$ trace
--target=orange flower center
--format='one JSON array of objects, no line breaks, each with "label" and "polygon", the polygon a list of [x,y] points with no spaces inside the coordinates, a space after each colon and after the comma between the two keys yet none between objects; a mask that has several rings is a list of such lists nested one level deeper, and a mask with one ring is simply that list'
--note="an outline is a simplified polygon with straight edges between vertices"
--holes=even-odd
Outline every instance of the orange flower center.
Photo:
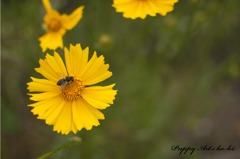
[{"label": "orange flower center", "polygon": [[48,25],[48,29],[51,31],[55,32],[59,31],[59,30],[62,26],[61,21],[58,19],[54,18],[53,17]]},{"label": "orange flower center", "polygon": [[74,79],[74,81],[70,83],[69,83],[62,89],[63,97],[65,100],[70,101],[78,99],[81,97],[82,91],[84,87],[82,84],[82,82],[80,80]]}]

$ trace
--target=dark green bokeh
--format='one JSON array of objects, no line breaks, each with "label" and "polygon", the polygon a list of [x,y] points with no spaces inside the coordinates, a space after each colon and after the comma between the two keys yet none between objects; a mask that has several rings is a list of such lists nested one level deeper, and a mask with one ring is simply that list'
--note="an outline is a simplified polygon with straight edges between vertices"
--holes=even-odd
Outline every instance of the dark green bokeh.
[{"label": "dark green bokeh", "polygon": [[[49,158],[120,159],[124,158],[153,159],[171,159],[178,158],[178,152],[170,150],[172,145],[176,145],[197,147],[205,145],[221,146],[235,145],[239,144],[240,132],[240,44],[240,1],[235,0],[213,0],[209,1],[199,0],[183,0],[176,4],[174,11],[169,13],[165,16],[148,17],[144,20],[138,19],[134,20],[123,18],[121,13],[116,13],[111,1],[89,0],[67,0],[61,1],[51,0],[52,6],[62,13],[70,13],[80,5],[85,5],[82,21],[72,30],[67,32],[63,38],[65,46],[69,48],[70,43],[75,44],[80,42],[83,48],[89,46],[91,55],[95,50],[100,54],[104,55],[106,62],[110,64],[110,70],[114,73],[111,78],[101,83],[101,85],[116,83],[115,87],[118,91],[114,105],[102,111],[105,115],[106,119],[102,121],[100,127],[95,127],[90,131],[82,130],[76,134],[82,138],[82,144],[59,152]],[[33,69],[39,67],[38,60],[46,55],[40,49],[38,39],[44,32],[41,27],[42,21],[45,11],[40,0],[36,1],[2,0],[2,57],[1,61],[2,85],[2,158],[6,159],[19,158],[17,159],[36,158],[56,148],[68,143],[73,133],[66,136],[52,131],[52,127],[39,120],[30,112],[31,108],[26,106],[31,102],[27,94],[27,82],[31,81],[29,76],[42,77]],[[199,151],[190,156],[188,154],[179,156],[183,158],[206,158],[217,159],[223,156],[230,159],[234,159],[240,156],[239,147],[236,151],[231,152],[205,151]],[[63,50],[57,49],[62,55]],[[53,54],[52,50],[46,52]]]}]

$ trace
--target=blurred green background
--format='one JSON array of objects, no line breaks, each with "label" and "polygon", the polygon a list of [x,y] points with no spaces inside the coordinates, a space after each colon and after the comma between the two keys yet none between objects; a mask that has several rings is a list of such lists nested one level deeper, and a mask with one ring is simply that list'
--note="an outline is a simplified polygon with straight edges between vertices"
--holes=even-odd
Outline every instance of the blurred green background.
[{"label": "blurred green background", "polygon": [[[75,134],[83,139],[81,144],[61,151],[48,158],[69,159],[81,158],[86,159],[181,159],[189,158],[194,159],[237,159],[240,155],[240,38],[240,0],[181,0],[175,6],[174,11],[169,13],[165,16],[148,17],[144,20],[138,19],[134,20],[123,18],[121,13],[116,13],[111,0],[51,0],[52,7],[63,13],[70,13],[80,5],[85,5],[82,21],[72,30],[67,32],[63,38],[65,46],[69,48],[70,43],[74,44],[81,43],[82,47],[90,46],[90,55],[96,50],[99,55],[103,54],[113,73],[112,77],[105,81],[101,85],[116,83],[115,89],[119,90],[113,105],[102,111],[107,119],[100,121],[100,126],[94,128],[90,131],[83,130]],[[46,55],[42,53],[37,39],[45,33],[42,27],[43,17],[46,12],[40,0],[2,0],[1,82],[1,140],[2,148],[1,155],[3,159],[27,159],[36,158],[60,146],[70,143],[69,139],[75,135],[71,133],[66,136],[52,131],[52,126],[46,125],[43,120],[39,120],[30,112],[31,108],[26,106],[31,102],[27,94],[27,82],[31,81],[29,76],[40,77],[33,69],[39,66],[38,60]],[[190,156],[189,154],[179,156],[177,151],[170,151],[173,145],[196,147],[207,145],[212,146],[223,146],[236,145],[236,151],[199,151]],[[62,49],[57,49],[58,53],[63,53]],[[52,50],[46,52],[53,54]]]}]

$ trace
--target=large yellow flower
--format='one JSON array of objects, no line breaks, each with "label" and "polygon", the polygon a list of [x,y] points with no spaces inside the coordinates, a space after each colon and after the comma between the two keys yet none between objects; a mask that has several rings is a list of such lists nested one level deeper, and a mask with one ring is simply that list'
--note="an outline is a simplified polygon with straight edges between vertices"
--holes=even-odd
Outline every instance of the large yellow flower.
[{"label": "large yellow flower", "polygon": [[97,109],[104,109],[112,104],[118,91],[112,89],[115,84],[104,86],[92,86],[112,76],[112,72],[108,71],[109,65],[104,63],[104,56],[97,57],[96,51],[88,62],[88,56],[89,48],[82,50],[80,44],[75,45],[77,46],[70,46],[70,51],[65,47],[65,60],[66,68],[58,53],[54,52],[54,56],[47,54],[45,60],[39,59],[40,67],[35,69],[39,73],[47,79],[39,79],[31,77],[32,81],[28,83],[28,88],[29,92],[34,92],[29,94],[31,100],[36,102],[28,106],[35,107],[31,110],[34,115],[38,115],[38,118],[46,121],[46,124],[54,125],[54,131],[60,132],[63,134],[68,134],[71,130],[75,133],[83,128],[90,130],[94,126],[100,125],[98,119],[104,119],[104,115]]},{"label": "large yellow flower", "polygon": [[69,15],[63,14],[62,15],[57,11],[52,9],[51,5],[49,1],[50,0],[42,0],[44,6],[47,12],[47,13],[44,18],[44,27],[45,25],[47,29],[47,33],[41,37],[39,39],[40,43],[40,47],[41,47],[43,52],[44,52],[48,49],[54,50],[58,48],[58,47],[63,48],[63,45],[62,36],[65,34],[66,30],[70,30],[74,27],[75,27],[82,17],[83,8],[85,7],[81,6],[76,9],[76,10]]},{"label": "large yellow flower", "polygon": [[114,0],[113,7],[115,7],[117,12],[123,12],[123,16],[127,18],[135,19],[139,17],[140,18],[144,19],[147,15],[154,16],[158,13],[164,16],[169,12],[173,10],[174,3],[178,2],[178,0]]}]

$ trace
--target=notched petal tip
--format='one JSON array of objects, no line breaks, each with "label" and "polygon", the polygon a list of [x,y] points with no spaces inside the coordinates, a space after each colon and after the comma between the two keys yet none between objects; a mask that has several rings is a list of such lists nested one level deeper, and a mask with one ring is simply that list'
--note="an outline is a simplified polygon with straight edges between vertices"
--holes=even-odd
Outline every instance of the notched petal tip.
[{"label": "notched petal tip", "polygon": [[57,56],[59,56],[59,52],[58,54],[55,50],[54,53],[54,57]]},{"label": "notched petal tip", "polygon": [[[69,53],[69,51],[67,47],[64,47],[64,51],[65,55],[67,53]],[[71,45],[71,44],[70,43],[70,45]]]},{"label": "notched petal tip", "polygon": [[[78,42],[75,46],[76,48],[80,48],[82,50],[81,44],[79,43]],[[70,45],[71,45],[71,44],[70,43]]]},{"label": "notched petal tip", "polygon": [[30,93],[28,93],[26,94],[32,97],[34,94]]}]

